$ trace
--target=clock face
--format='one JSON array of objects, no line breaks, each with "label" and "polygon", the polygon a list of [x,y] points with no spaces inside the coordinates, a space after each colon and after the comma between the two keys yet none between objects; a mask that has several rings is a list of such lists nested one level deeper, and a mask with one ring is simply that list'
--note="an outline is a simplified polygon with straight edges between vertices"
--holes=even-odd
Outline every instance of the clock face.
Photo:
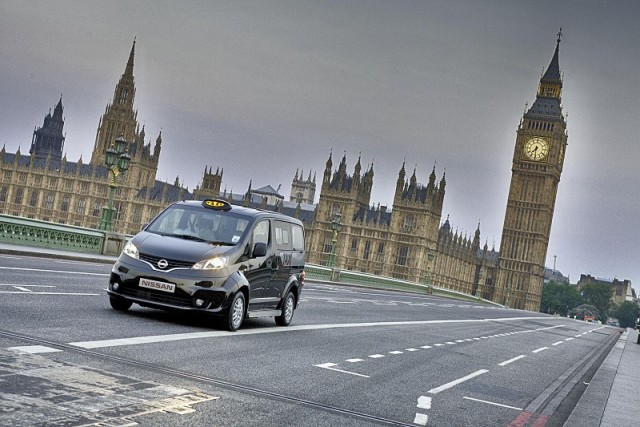
[{"label": "clock face", "polygon": [[544,160],[547,156],[549,152],[549,143],[544,139],[540,137],[533,137],[526,142],[524,146],[524,153],[527,158],[534,161],[540,161]]}]

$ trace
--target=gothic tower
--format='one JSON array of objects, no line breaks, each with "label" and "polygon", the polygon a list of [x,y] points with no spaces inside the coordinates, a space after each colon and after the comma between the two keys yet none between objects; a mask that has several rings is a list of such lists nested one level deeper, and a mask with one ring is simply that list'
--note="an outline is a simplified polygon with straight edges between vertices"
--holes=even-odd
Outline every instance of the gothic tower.
[{"label": "gothic tower", "polygon": [[63,116],[62,96],[55,107],[54,112],[52,117],[51,110],[44,120],[43,126],[34,131],[31,147],[29,152],[37,158],[42,159],[49,157],[53,160],[60,161],[62,158],[65,136],[63,134],[64,121]]},{"label": "gothic tower", "polygon": [[100,166],[104,165],[104,151],[111,146],[117,137],[123,136],[129,143],[127,149],[131,159],[130,168],[124,177],[131,186],[139,188],[145,187],[153,187],[155,180],[162,141],[162,136],[160,131],[152,151],[150,142],[145,145],[145,132],[144,125],[141,130],[137,119],[137,112],[134,108],[135,88],[133,70],[134,64],[135,44],[134,40],[125,70],[116,86],[112,102],[108,104],[99,123],[94,147],[91,159],[91,164]]},{"label": "gothic tower", "polygon": [[501,241],[498,279],[492,296],[493,300],[511,307],[533,311],[539,311],[543,283],[544,269],[557,191],[563,166],[567,137],[566,121],[562,111],[561,100],[562,81],[559,69],[559,46],[562,33],[559,31],[554,56],[540,80],[535,102],[525,113],[518,127],[512,166],[512,175]]},{"label": "gothic tower", "polygon": [[300,203],[312,204],[314,203],[316,187],[316,175],[311,176],[311,170],[306,180],[304,177],[303,171],[296,170],[295,176],[292,182],[290,197],[290,201]]}]

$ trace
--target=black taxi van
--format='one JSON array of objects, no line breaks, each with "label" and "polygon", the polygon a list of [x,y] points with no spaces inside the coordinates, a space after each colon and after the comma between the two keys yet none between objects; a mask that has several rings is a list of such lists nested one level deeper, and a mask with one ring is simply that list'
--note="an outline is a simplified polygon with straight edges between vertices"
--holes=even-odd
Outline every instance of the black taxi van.
[{"label": "black taxi van", "polygon": [[304,282],[304,231],[301,221],[279,213],[232,205],[223,200],[210,199],[202,201],[181,201],[170,205],[128,242],[113,267],[107,292],[112,308],[126,312],[134,302],[144,307],[205,312],[222,319],[226,328],[231,331],[237,330],[245,318],[272,316],[278,325],[285,326],[289,324],[298,305]]}]

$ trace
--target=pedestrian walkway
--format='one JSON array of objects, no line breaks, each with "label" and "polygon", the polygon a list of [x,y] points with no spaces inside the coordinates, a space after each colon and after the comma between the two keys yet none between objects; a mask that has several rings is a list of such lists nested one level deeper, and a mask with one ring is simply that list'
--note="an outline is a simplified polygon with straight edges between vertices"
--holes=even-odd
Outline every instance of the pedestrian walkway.
[{"label": "pedestrian walkway", "polygon": [[628,329],[619,337],[618,341],[596,373],[566,423],[564,427],[578,427],[595,426],[610,427],[631,426],[640,424],[638,413],[640,409],[640,344],[637,344],[638,336],[638,330]]},{"label": "pedestrian walkway", "polygon": [[[566,427],[615,427],[640,425],[639,417],[640,405],[640,344],[638,344],[638,331],[633,329],[627,329],[620,336],[617,342],[590,382],[575,408],[564,425]],[[32,247],[0,243],[0,254],[7,254],[76,260],[89,262],[114,263],[117,257],[110,256]]]}]

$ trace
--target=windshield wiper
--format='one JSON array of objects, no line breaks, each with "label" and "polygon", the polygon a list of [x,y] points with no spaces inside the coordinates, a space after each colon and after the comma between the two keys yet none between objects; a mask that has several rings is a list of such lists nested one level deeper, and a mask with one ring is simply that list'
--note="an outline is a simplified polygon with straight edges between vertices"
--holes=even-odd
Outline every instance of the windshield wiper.
[{"label": "windshield wiper", "polygon": [[168,236],[175,237],[187,240],[192,240],[202,242],[207,242],[207,240],[201,238],[193,235],[187,234],[165,234]]}]

